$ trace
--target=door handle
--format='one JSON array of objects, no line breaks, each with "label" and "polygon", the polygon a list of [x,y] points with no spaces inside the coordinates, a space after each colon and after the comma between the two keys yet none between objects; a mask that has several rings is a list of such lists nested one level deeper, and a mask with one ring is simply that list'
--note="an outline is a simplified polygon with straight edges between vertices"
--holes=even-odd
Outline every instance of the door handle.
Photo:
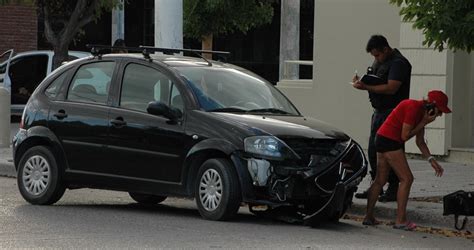
[{"label": "door handle", "polygon": [[55,117],[60,120],[66,118],[68,116],[64,110],[59,110],[58,112],[54,114]]},{"label": "door handle", "polygon": [[119,117],[110,121],[111,124],[116,127],[120,127],[125,125],[127,124],[123,119],[122,117]]}]

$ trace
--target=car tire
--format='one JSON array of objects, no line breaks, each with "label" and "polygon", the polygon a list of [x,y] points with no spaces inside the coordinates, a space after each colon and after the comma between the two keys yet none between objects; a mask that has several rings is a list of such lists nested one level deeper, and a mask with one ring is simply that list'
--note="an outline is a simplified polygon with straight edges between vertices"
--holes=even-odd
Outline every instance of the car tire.
[{"label": "car tire", "polygon": [[202,217],[209,220],[228,220],[235,216],[240,206],[241,198],[241,194],[239,180],[232,163],[225,159],[209,159],[202,164],[199,170],[195,184],[195,196],[198,209]]},{"label": "car tire", "polygon": [[162,196],[147,194],[137,193],[133,192],[129,192],[130,197],[135,201],[141,204],[151,205],[155,205],[160,203],[164,201],[167,197],[166,196]]},{"label": "car tire", "polygon": [[20,193],[27,202],[37,205],[49,205],[55,203],[61,198],[65,191],[65,186],[62,181],[62,176],[59,170],[55,157],[49,148],[44,146],[36,146],[27,150],[21,158],[19,162],[17,174],[17,182]]}]

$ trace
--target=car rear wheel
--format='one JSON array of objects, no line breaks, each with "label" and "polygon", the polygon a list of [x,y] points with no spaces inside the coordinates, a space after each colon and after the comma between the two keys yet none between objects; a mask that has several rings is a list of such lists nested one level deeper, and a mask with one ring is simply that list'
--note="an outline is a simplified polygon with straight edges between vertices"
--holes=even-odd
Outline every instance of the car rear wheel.
[{"label": "car rear wheel", "polygon": [[230,219],[236,215],[240,205],[241,198],[238,177],[231,162],[225,159],[210,159],[203,163],[199,170],[195,187],[195,197],[199,212],[203,218],[211,220],[226,220]]},{"label": "car rear wheel", "polygon": [[164,196],[160,196],[156,195],[146,194],[139,193],[129,192],[130,197],[137,202],[142,204],[153,205],[158,204],[165,200],[168,197]]},{"label": "car rear wheel", "polygon": [[61,198],[65,191],[65,186],[62,182],[60,173],[54,156],[50,149],[44,146],[36,146],[27,150],[20,160],[17,173],[17,181],[20,193],[26,201],[32,204],[43,205],[47,205],[55,203]]}]

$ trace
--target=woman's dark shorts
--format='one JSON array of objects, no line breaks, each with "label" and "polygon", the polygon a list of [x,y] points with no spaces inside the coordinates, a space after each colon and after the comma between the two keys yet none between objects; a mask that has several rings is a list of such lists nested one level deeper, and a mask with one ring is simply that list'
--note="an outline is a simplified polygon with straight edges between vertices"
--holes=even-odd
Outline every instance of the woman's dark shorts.
[{"label": "woman's dark shorts", "polygon": [[375,140],[375,144],[376,152],[381,153],[383,153],[391,151],[395,151],[401,149],[405,150],[404,144],[394,140],[388,138],[377,134]]}]

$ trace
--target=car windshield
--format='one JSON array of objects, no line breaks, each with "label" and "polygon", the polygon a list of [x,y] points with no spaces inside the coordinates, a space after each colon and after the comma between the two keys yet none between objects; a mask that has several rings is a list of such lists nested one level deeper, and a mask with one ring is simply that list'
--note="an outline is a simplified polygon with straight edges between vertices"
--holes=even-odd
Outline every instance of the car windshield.
[{"label": "car windshield", "polygon": [[187,81],[197,98],[202,109],[212,112],[234,112],[257,113],[269,113],[283,115],[300,115],[296,109],[288,100],[288,99],[269,83],[257,76],[251,73],[231,68],[213,67],[175,67]]}]

